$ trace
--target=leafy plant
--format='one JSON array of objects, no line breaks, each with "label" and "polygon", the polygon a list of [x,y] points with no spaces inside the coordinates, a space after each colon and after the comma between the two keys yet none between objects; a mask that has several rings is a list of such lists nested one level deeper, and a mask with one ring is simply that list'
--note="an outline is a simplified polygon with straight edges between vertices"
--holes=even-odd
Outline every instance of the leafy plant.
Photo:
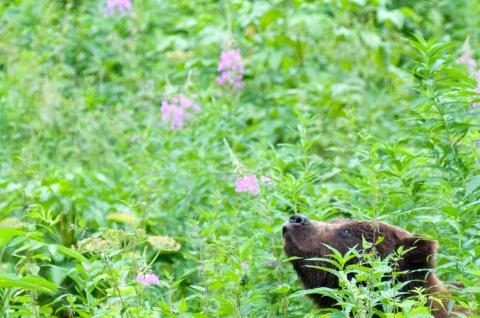
[{"label": "leafy plant", "polygon": [[[290,297],[295,297],[313,294],[323,295],[335,299],[340,308],[327,311],[331,312],[322,316],[334,317],[335,313],[343,315],[352,315],[356,317],[405,317],[413,317],[417,315],[424,317],[432,317],[427,301],[440,301],[434,296],[427,296],[424,289],[415,290],[416,294],[408,295],[403,289],[408,282],[400,282],[397,277],[406,274],[397,270],[397,264],[406,251],[398,250],[396,254],[390,255],[382,259],[376,253],[375,245],[379,243],[382,237],[375,243],[370,243],[363,240],[361,251],[353,248],[343,255],[338,251],[327,245],[332,253],[323,258],[312,258],[307,261],[322,262],[326,266],[309,265],[313,268],[331,273],[338,279],[339,288],[335,289],[324,287],[304,290],[295,293]],[[351,259],[356,259],[359,263],[351,263]]]}]

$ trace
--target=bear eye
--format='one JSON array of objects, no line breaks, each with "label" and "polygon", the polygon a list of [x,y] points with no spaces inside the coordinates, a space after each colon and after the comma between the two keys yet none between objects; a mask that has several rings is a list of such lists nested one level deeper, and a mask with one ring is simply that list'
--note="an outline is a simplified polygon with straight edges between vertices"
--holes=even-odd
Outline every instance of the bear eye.
[{"label": "bear eye", "polygon": [[340,234],[341,236],[347,238],[345,237],[350,237],[352,235],[350,229],[347,228],[345,229],[340,230]]}]

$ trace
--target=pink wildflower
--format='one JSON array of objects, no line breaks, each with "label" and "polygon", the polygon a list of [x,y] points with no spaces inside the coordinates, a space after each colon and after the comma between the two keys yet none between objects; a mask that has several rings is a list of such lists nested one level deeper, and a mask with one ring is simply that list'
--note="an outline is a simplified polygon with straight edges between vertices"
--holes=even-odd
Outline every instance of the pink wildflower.
[{"label": "pink wildflower", "polygon": [[107,0],[107,3],[104,10],[104,14],[108,16],[114,15],[117,12],[122,14],[128,12],[132,10],[132,5],[131,0]]},{"label": "pink wildflower", "polygon": [[238,178],[235,183],[236,187],[235,192],[239,193],[242,192],[246,192],[255,195],[259,194],[260,190],[260,188],[255,175],[250,175],[242,178]]},{"label": "pink wildflower", "polygon": [[141,273],[139,273],[136,278],[136,281],[144,286],[153,285],[159,285],[160,283],[159,278],[153,273],[149,273],[145,275],[144,275]]},{"label": "pink wildflower", "polygon": [[216,79],[217,84],[221,86],[225,86],[232,87],[235,89],[239,89],[244,86],[243,79],[244,68],[242,59],[239,49],[234,50],[222,51],[219,64],[217,70],[221,73]]},{"label": "pink wildflower", "polygon": [[192,114],[188,110],[195,112],[199,112],[201,109],[199,105],[195,103],[189,98],[182,95],[174,97],[170,99],[163,99],[161,108],[162,116],[162,121],[170,122],[170,126],[173,130],[182,128],[185,121],[192,119]]},{"label": "pink wildflower", "polygon": [[241,265],[242,265],[242,268],[247,269],[248,269],[249,265],[248,261],[243,261]]},{"label": "pink wildflower", "polygon": [[474,72],[477,65],[476,61],[473,57],[473,51],[469,44],[468,38],[464,44],[462,50],[463,50],[463,54],[458,58],[457,62],[466,65],[468,69],[470,72]]},{"label": "pink wildflower", "polygon": [[458,60],[459,63],[464,64],[466,65],[469,71],[474,71],[474,70],[476,67],[476,61],[470,56],[464,53]]}]

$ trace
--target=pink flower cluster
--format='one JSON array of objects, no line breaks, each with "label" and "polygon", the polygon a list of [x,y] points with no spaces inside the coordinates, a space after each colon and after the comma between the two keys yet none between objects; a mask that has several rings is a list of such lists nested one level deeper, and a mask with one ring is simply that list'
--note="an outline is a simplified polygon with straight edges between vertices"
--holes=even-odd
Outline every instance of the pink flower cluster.
[{"label": "pink flower cluster", "polygon": [[174,97],[170,99],[163,99],[161,108],[162,116],[162,121],[170,122],[170,126],[172,130],[183,128],[184,122],[192,119],[192,114],[188,111],[190,110],[194,112],[199,112],[201,109],[199,105],[193,102],[192,100],[195,96],[188,98],[182,95]]},{"label": "pink flower cluster", "polygon": [[244,86],[243,79],[244,68],[242,59],[239,49],[234,50],[222,51],[220,58],[220,62],[217,69],[221,73],[216,79],[217,84],[221,86],[225,86],[232,87],[235,89],[239,89]]},{"label": "pink flower cluster", "polygon": [[250,175],[242,178],[238,178],[235,183],[236,187],[235,192],[239,193],[242,192],[246,192],[255,195],[259,194],[260,190],[260,189],[259,185],[257,181],[257,177],[254,175]]},{"label": "pink flower cluster", "polygon": [[465,64],[470,71],[472,71],[474,70],[476,66],[476,62],[472,57],[465,54],[463,54],[458,60],[459,63],[464,64]]},{"label": "pink flower cluster", "polygon": [[[259,184],[255,175],[248,175],[248,176],[237,178],[235,182],[236,187],[234,191],[238,193],[243,192],[251,193],[249,194],[253,195],[258,195],[260,192],[260,188]],[[265,183],[270,185],[274,182],[269,178],[265,176],[261,176],[261,181]]]},{"label": "pink flower cluster", "polygon": [[144,286],[153,285],[159,285],[160,283],[159,278],[153,273],[149,273],[145,275],[141,273],[139,273],[136,278],[136,281]]},{"label": "pink flower cluster", "polygon": [[474,58],[472,57],[473,53],[471,48],[469,47],[471,46],[466,45],[463,50],[464,50],[463,54],[459,57],[457,61],[462,64],[466,65],[468,69],[470,72],[474,72],[477,65],[477,64]]},{"label": "pink flower cluster", "polygon": [[[470,72],[475,75],[477,86],[475,90],[475,92],[479,94],[475,97],[480,98],[480,71],[476,70],[477,64],[474,58],[473,57],[473,51],[470,46],[467,39],[463,48],[463,53],[457,61],[458,63],[465,64]],[[479,102],[473,102],[472,105],[473,108],[479,108],[480,104]],[[477,110],[475,109],[471,112],[476,112]]]},{"label": "pink flower cluster", "polygon": [[104,10],[104,14],[108,16],[114,15],[117,12],[122,14],[128,12],[132,10],[132,5],[131,0],[107,0],[107,3]]}]

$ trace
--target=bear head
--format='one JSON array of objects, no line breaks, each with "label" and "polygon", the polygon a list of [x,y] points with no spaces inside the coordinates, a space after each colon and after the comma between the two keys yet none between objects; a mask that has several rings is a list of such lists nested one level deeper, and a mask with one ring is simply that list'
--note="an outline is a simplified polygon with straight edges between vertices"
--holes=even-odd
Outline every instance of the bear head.
[{"label": "bear head", "polygon": [[[293,266],[306,289],[322,287],[338,288],[338,280],[336,276],[326,271],[310,267],[315,266],[332,267],[329,263],[309,260],[311,258],[324,258],[333,253],[328,246],[333,248],[344,254],[350,249],[355,248],[359,250],[363,249],[362,244],[363,240],[373,245],[378,256],[382,259],[396,252],[402,247],[404,252],[395,266],[398,271],[405,272],[396,279],[406,283],[403,289],[407,292],[417,287],[422,287],[428,289],[436,288],[437,280],[431,271],[434,267],[434,258],[438,245],[436,241],[421,239],[400,228],[385,223],[373,221],[335,220],[327,223],[310,220],[302,215],[295,213],[283,227],[284,249],[288,257],[295,257],[292,261]],[[316,294],[309,295],[319,307],[330,307],[335,306],[335,301],[330,298]],[[358,262],[358,259],[352,259],[350,263]]]}]

